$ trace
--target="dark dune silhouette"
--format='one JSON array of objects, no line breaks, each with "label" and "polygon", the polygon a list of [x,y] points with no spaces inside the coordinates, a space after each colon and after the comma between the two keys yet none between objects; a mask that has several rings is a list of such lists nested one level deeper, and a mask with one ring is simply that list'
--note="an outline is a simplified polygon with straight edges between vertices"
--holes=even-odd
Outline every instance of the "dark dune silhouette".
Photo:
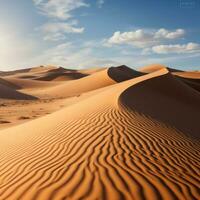
[{"label": "dark dune silhouette", "polygon": [[119,82],[125,81],[134,78],[144,75],[145,73],[140,72],[132,69],[124,65],[117,67],[112,67],[108,69],[108,76],[112,78],[114,81]]}]

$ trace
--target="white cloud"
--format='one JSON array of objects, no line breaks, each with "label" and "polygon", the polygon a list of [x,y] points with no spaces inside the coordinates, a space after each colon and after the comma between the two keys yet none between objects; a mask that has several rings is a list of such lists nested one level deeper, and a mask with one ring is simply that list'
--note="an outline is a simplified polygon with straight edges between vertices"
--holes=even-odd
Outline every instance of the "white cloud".
[{"label": "white cloud", "polygon": [[79,33],[79,34],[84,32],[84,28],[83,27],[79,28],[75,27],[74,24],[74,23],[56,22],[49,22],[40,27],[39,30],[41,30],[44,34],[44,40],[49,40],[56,41],[61,40],[66,38],[65,35],[67,33]]},{"label": "white cloud", "polygon": [[105,2],[104,0],[97,0],[97,4],[98,8],[102,8],[102,7]]},{"label": "white cloud", "polygon": [[42,14],[43,14],[49,17],[56,18],[61,20],[65,20],[70,18],[72,17],[71,13],[72,11],[81,7],[85,7],[90,6],[84,2],[86,0],[33,0],[33,1]]},{"label": "white cloud", "polygon": [[171,45],[173,44],[167,45],[160,45],[154,46],[152,47],[152,51],[158,54],[162,54],[175,53],[179,53],[177,54],[184,53],[193,53],[200,52],[200,44],[194,43],[188,43],[186,44],[179,44]]},{"label": "white cloud", "polygon": [[60,32],[56,33],[50,33],[46,34],[43,38],[43,40],[48,41],[57,41],[66,39],[66,36],[62,33],[58,33]]},{"label": "white cloud", "polygon": [[74,18],[71,13],[73,11],[79,8],[90,6],[84,2],[86,1],[84,0],[33,0],[34,3],[39,10],[41,14],[46,15],[51,20],[35,30],[41,30],[44,35],[43,39],[46,40],[53,41],[57,41],[61,40],[66,39],[66,34],[69,33],[83,33],[85,28],[81,27],[77,27],[78,21],[73,19]]},{"label": "white cloud", "polygon": [[121,33],[120,31],[115,32],[112,37],[108,39],[107,43],[109,44],[107,45],[114,45],[112,44],[119,45],[126,44],[133,45],[133,46],[141,48],[153,45],[160,42],[161,41],[165,40],[169,40],[181,38],[184,36],[185,32],[183,29],[178,29],[174,31],[170,31],[162,28],[156,31],[152,31],[141,29],[139,29],[135,31],[125,32]]},{"label": "white cloud", "polygon": [[163,28],[161,29],[160,29],[156,32],[154,37],[158,39],[177,39],[183,37],[185,35],[185,31],[182,29],[178,29],[174,31],[170,32],[170,31]]},{"label": "white cloud", "polygon": [[135,31],[126,32],[122,32],[118,31],[114,33],[112,37],[107,40],[104,41],[104,46],[121,45],[130,45],[137,48],[142,48],[141,55],[150,55],[153,53],[162,54],[177,53],[175,54],[194,53],[199,53],[200,51],[200,44],[189,42],[191,43],[183,44],[166,44],[167,41],[173,41],[184,37],[185,33],[185,30],[181,29],[177,29],[173,31],[168,30],[163,28],[157,30],[153,30],[139,29]]},{"label": "white cloud", "polygon": [[122,33],[119,31],[115,32],[111,38],[108,41],[109,44],[128,44],[133,45],[139,47],[141,47],[148,44],[152,42],[152,34],[148,33],[141,29],[138,30],[130,32],[126,32]]}]

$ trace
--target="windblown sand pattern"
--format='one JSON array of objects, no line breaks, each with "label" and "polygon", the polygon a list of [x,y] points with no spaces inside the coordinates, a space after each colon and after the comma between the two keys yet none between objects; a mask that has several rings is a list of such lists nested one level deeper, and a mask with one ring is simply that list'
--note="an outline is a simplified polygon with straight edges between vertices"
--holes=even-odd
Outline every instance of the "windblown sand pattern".
[{"label": "windblown sand pattern", "polygon": [[[146,74],[137,73],[137,77],[117,83],[116,71],[112,69],[108,74],[113,79],[113,83],[108,80],[103,89],[99,90],[82,101],[51,114],[23,124],[0,131],[0,199],[23,200],[80,199],[106,199],[110,200],[125,199],[135,200],[150,199],[156,200],[163,199],[169,200],[173,199],[191,200],[200,198],[200,142],[199,138],[200,128],[199,118],[200,114],[200,95],[198,91],[175,78],[172,82],[173,77],[167,69],[162,69]],[[167,121],[169,113],[165,109],[161,110],[164,106],[168,109],[172,108],[171,114],[177,115],[178,120],[174,117]],[[164,102],[169,103],[158,108],[156,104],[155,99],[160,103]],[[148,90],[152,91],[146,97],[146,101],[142,100],[145,96],[141,95]],[[172,91],[173,88],[179,88],[178,96],[174,96],[176,92]],[[142,111],[138,105],[138,101],[144,105]],[[160,85],[155,89],[155,85],[158,80]],[[193,106],[184,102],[193,101]],[[180,110],[187,111],[184,117]],[[105,73],[101,71],[96,75],[100,76]],[[191,131],[187,131],[187,126],[192,127]],[[147,105],[152,106],[150,110],[146,109]],[[196,119],[190,119],[193,113]],[[165,83],[170,80],[169,86]],[[159,90],[164,86],[165,90]],[[175,106],[171,108],[173,101]]]}]

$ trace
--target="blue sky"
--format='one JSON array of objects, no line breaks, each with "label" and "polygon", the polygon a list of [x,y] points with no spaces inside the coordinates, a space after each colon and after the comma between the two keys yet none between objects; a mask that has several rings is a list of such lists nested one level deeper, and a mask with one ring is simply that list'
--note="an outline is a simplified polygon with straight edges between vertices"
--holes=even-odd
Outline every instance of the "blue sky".
[{"label": "blue sky", "polygon": [[159,63],[176,68],[190,70],[200,70],[200,28],[199,24],[200,18],[200,0],[170,0],[166,1],[156,0],[153,1],[145,0],[42,0],[0,0],[0,70],[7,70],[49,64],[58,65],[74,69],[101,66],[108,66],[125,64],[134,68],[155,63]]}]

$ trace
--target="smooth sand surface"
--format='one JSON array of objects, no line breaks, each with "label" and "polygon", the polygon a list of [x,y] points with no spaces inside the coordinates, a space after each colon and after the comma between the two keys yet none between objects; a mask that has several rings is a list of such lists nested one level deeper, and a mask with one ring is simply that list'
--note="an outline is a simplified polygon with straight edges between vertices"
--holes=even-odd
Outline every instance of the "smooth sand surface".
[{"label": "smooth sand surface", "polygon": [[[35,87],[26,89],[25,84],[23,89],[11,88],[18,82],[11,82],[5,86],[17,92],[22,91],[40,99],[23,101],[8,99],[7,105],[3,98],[0,108],[0,114],[4,113],[4,117],[10,118],[6,115],[6,110],[13,109],[16,117],[20,112],[16,112],[17,103],[23,108],[21,101],[27,104],[23,106],[32,111],[37,110],[39,107],[49,111],[48,116],[44,113],[35,119],[31,119],[27,122],[0,130],[0,199],[21,200],[29,200],[70,199],[74,200],[83,199],[106,199],[110,200],[125,199],[135,200],[149,199],[158,200],[162,199],[169,200],[174,199],[187,200],[200,199],[200,120],[200,92],[185,82],[167,68],[163,67],[141,73],[130,69],[125,66],[115,68],[107,68],[93,72],[77,80],[55,81],[40,80],[39,84],[46,82],[52,82],[48,87]],[[28,71],[29,76],[34,72]],[[41,68],[33,70],[39,72]]]},{"label": "smooth sand surface", "polygon": [[139,68],[139,71],[145,73],[151,73],[157,71],[161,69],[168,68],[164,65],[158,64],[151,64],[153,65],[144,66]]},{"label": "smooth sand surface", "polygon": [[[166,68],[169,72],[176,73],[183,72],[183,71],[173,68],[165,66],[166,65],[156,64],[151,64],[153,65],[149,65],[144,67],[139,68],[139,71],[145,73],[151,73],[161,69],[165,69]],[[183,73],[187,73],[189,72],[185,72]]]},{"label": "smooth sand surface", "polygon": [[116,83],[113,79],[109,77],[107,71],[109,70],[107,69],[104,70],[99,72],[97,72],[89,76],[84,77],[80,79],[71,81],[64,82],[64,83],[54,87],[48,88],[45,90],[38,90],[33,93],[33,94],[37,96],[41,96],[45,93],[47,96],[54,97],[60,97],[64,98],[68,97],[81,95],[83,93],[93,90],[108,86]]},{"label": "smooth sand surface", "polygon": [[200,72],[196,71],[192,72],[174,72],[173,74],[184,78],[199,79],[200,79]]}]

